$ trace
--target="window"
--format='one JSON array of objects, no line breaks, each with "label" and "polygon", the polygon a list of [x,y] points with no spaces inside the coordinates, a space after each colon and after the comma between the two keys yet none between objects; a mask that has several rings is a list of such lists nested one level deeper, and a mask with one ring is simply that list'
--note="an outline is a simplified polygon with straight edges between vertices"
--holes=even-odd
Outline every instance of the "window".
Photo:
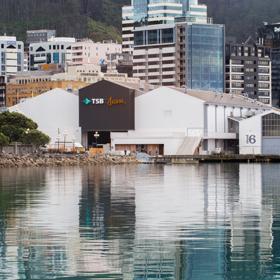
[{"label": "window", "polygon": [[272,113],[262,117],[262,134],[263,136],[272,137],[279,137],[280,135],[280,115],[274,114],[276,113]]}]

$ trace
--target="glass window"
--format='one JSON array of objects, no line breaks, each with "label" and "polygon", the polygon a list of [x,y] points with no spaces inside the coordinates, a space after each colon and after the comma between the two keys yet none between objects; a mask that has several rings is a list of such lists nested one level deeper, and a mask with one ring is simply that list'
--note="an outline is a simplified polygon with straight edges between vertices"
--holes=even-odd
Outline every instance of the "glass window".
[{"label": "glass window", "polygon": [[262,117],[262,134],[263,136],[272,137],[279,137],[280,135],[280,115],[274,114],[276,113],[272,113]]},{"label": "glass window", "polygon": [[187,51],[186,56],[187,57],[186,64],[187,62],[186,68],[188,80],[188,87],[195,89],[200,89],[217,91],[222,92],[224,91],[224,30],[223,26],[217,26],[198,24],[194,24],[187,27],[188,29],[186,40],[186,47]]},{"label": "glass window", "polygon": [[144,35],[143,31],[138,31],[134,32],[134,44],[137,45],[143,45],[144,43],[144,39],[143,35]]},{"label": "glass window", "polygon": [[149,30],[148,33],[148,44],[157,44],[158,42],[158,30]]},{"label": "glass window", "polygon": [[173,28],[169,28],[171,29],[163,29],[162,32],[162,43],[172,43],[174,41],[173,36]]}]

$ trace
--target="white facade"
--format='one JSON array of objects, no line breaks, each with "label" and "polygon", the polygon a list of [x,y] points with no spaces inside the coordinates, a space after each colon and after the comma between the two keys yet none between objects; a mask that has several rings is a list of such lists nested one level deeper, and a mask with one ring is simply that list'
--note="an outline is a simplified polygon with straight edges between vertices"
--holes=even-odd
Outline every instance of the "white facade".
[{"label": "white facade", "polygon": [[12,36],[0,36],[0,75],[5,76],[6,80],[11,75],[15,75],[16,73],[24,70],[24,46],[23,42],[19,41],[16,40],[16,37]]},{"label": "white facade", "polygon": [[51,138],[50,144],[53,148],[58,142],[62,143],[67,141],[67,145],[73,146],[73,143],[81,143],[81,130],[79,126],[78,97],[78,96],[61,89],[55,89],[30,99],[28,99],[23,102],[9,108],[9,111],[21,113],[27,117],[30,118],[38,124],[38,129],[45,133]]},{"label": "white facade", "polygon": [[161,87],[135,98],[135,130],[124,133],[111,133],[112,147],[127,145],[164,145],[164,155],[177,155],[192,154],[198,151],[201,154],[227,150],[227,141],[238,141],[237,132],[231,132],[228,123],[228,117],[234,117],[239,118],[244,117],[251,113],[256,112],[262,113],[269,108],[243,97],[231,96],[227,94],[217,94],[213,92],[196,91],[188,90],[186,94],[180,89],[165,87]]},{"label": "white facade", "polygon": [[71,49],[71,60],[70,65],[74,65],[94,64],[98,65],[106,63],[110,63],[110,54],[118,53],[122,53],[122,45],[112,41],[108,42],[104,41],[105,42],[94,42],[91,40],[85,40],[81,41],[72,44]]},{"label": "white facade", "polygon": [[122,52],[131,54],[133,53],[134,37],[134,24],[133,15],[134,15],[132,6],[124,6],[122,9]]},{"label": "white facade", "polygon": [[50,39],[46,42],[34,43],[30,44],[29,49],[29,70],[35,70],[39,69],[39,65],[44,64],[57,64],[64,67],[71,62],[71,46],[76,42],[76,38],[60,37],[55,37]]},{"label": "white facade", "polygon": [[[279,129],[280,123],[280,113],[277,109],[272,109],[260,114],[256,114],[248,118],[239,121],[239,138],[240,154],[254,154],[258,155],[265,154],[269,154],[280,155],[280,133]],[[265,132],[266,128],[264,126],[263,119],[270,115],[274,115],[275,117],[268,126],[268,133]]]},{"label": "white facade", "polygon": [[[161,25],[157,25],[140,27],[135,29],[136,34],[142,34],[143,42],[137,42],[133,50],[133,76],[153,85],[166,86],[175,85],[176,81],[176,50],[175,43],[174,24],[163,24]],[[149,44],[149,37],[150,32],[156,32],[156,39],[157,43]],[[166,35],[166,32],[170,32],[171,33]]]}]

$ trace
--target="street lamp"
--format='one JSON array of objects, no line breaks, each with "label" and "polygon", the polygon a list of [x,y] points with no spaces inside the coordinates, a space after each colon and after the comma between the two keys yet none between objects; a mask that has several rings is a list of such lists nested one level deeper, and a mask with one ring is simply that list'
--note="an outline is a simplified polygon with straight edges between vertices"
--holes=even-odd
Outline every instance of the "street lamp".
[{"label": "street lamp", "polygon": [[100,135],[97,130],[94,134],[94,136],[96,140],[96,148],[97,146],[97,141]]}]

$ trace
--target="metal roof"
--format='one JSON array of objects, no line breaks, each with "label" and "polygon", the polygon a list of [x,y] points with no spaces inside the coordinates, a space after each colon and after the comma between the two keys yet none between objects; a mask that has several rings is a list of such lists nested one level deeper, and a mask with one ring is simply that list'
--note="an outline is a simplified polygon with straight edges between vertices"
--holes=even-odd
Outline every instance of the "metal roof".
[{"label": "metal roof", "polygon": [[171,88],[201,100],[208,104],[219,105],[230,106],[245,107],[263,109],[268,110],[272,108],[271,106],[267,105],[264,104],[254,99],[251,99],[247,97],[241,96],[243,95],[234,94],[222,93],[210,91],[197,90],[191,89],[187,89],[175,87],[169,87]]}]

